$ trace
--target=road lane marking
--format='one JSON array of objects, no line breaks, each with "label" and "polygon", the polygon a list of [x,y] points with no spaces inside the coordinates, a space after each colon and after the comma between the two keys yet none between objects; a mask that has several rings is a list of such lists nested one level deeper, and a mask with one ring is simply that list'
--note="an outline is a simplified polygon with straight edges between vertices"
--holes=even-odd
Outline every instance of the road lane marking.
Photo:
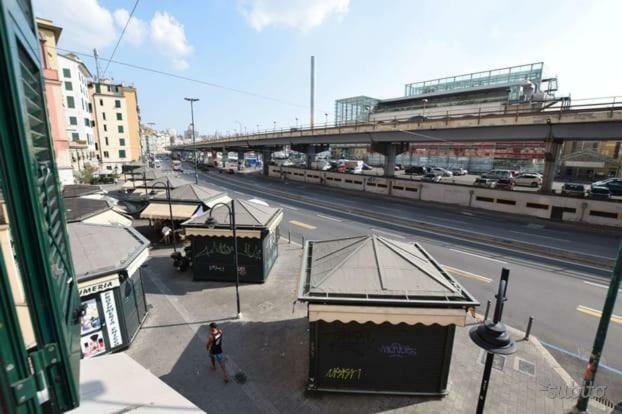
[{"label": "road lane marking", "polygon": [[[580,305],[575,309],[578,311],[595,317],[600,318],[602,314],[602,312],[582,305]],[[618,324],[622,324],[622,316],[617,316],[619,315],[612,314],[610,321]]]},{"label": "road lane marking", "polygon": [[571,241],[549,236],[545,236],[533,233],[523,232],[521,231],[509,230],[509,232],[517,234],[526,235],[526,236],[535,237],[552,240],[560,242],[568,243],[572,242]]},{"label": "road lane marking", "polygon": [[304,223],[294,220],[290,220],[289,223],[306,229],[313,230],[317,228],[317,227]]},{"label": "road lane marking", "polygon": [[299,210],[298,208],[294,207],[284,204],[280,204],[281,206],[281,207],[293,210]]},{"label": "road lane marking", "polygon": [[447,271],[453,274],[455,274],[466,278],[480,281],[486,283],[491,283],[492,279],[484,276],[479,275],[459,269],[450,266],[444,265],[441,266]]},{"label": "road lane marking", "polygon": [[325,219],[334,221],[338,222],[342,222],[344,221],[333,217],[327,216],[321,214],[317,214],[317,216]]},{"label": "road lane marking", "polygon": [[[539,338],[538,339],[543,346],[557,351],[573,357],[577,359],[586,362],[590,360],[584,356],[578,354],[567,350],[558,346],[548,343]],[[602,363],[599,363],[599,368],[604,368],[610,371],[622,376],[622,370],[611,367]]]},{"label": "road lane marking", "polygon": [[507,264],[507,262],[479,255],[472,253],[467,252],[460,250],[450,248],[449,250],[463,254],[472,256],[491,261],[496,262],[502,264]]},{"label": "road lane marking", "polygon": [[[587,281],[584,281],[584,283],[588,285],[605,289],[608,289],[609,287],[610,286],[591,282]],[[617,290],[620,292],[622,292],[622,289]]]},{"label": "road lane marking", "polygon": [[400,235],[395,233],[388,232],[381,230],[373,228],[370,228],[370,231],[383,234],[402,239],[405,239],[405,236]]}]

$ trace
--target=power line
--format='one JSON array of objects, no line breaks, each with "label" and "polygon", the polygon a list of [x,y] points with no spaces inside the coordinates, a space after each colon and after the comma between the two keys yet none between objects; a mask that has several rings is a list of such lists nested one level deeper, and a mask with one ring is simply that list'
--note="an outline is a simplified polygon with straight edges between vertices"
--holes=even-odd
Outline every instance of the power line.
[{"label": "power line", "polygon": [[[179,75],[161,70],[116,60],[109,58],[98,57],[99,59],[120,65],[157,74],[204,85],[229,91],[281,103],[302,108],[308,108],[308,106],[291,102],[277,98],[240,89],[230,87],[202,80]],[[84,53],[56,47],[56,49],[67,53],[72,53],[76,55],[94,59],[91,54]]]},{"label": "power line", "polygon": [[[126,23],[113,50],[110,58],[112,59],[113,58],[122,39],[137,7],[140,0],[136,0]],[[109,60],[107,65],[102,74],[104,77],[110,65],[111,60]]]}]

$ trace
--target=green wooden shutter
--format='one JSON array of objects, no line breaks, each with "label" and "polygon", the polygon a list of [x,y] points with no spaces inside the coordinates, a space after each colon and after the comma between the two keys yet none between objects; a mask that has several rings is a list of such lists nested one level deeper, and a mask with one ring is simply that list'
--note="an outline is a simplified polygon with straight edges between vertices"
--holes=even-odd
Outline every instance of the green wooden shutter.
[{"label": "green wooden shutter", "polygon": [[[30,0],[1,0],[0,5],[0,115],[0,176],[9,214],[11,230],[38,346],[29,356],[28,364],[31,368],[31,377],[22,379],[39,390],[46,387],[51,397],[44,407],[46,412],[63,412],[78,405],[79,364],[80,357],[79,338],[79,321],[80,303],[65,225],[64,212],[45,106],[45,99],[39,47]],[[19,406],[32,403],[33,392],[21,394],[25,402]]]}]

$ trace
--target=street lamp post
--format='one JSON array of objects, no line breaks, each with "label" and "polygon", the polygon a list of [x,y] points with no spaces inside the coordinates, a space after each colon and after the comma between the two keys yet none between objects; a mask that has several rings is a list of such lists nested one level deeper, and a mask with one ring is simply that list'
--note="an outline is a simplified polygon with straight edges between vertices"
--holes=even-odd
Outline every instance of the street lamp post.
[{"label": "street lamp post", "polygon": [[235,200],[231,200],[231,204],[224,203],[220,202],[211,207],[209,211],[209,215],[207,221],[208,227],[213,228],[216,222],[212,214],[216,207],[221,206],[225,206],[228,210],[233,239],[234,249],[234,253],[235,283],[236,296],[237,314],[237,319],[240,319],[241,315],[239,291],[239,278],[238,255],[237,237],[236,233],[235,216]]},{"label": "street lamp post", "polygon": [[[171,224],[172,236],[172,240],[174,253],[177,253],[175,239],[175,227],[172,210],[171,194],[170,189],[170,182],[168,176],[165,182],[161,181],[157,181],[152,184],[151,189],[155,189],[157,184],[161,184],[166,191],[169,208],[170,220]],[[146,182],[145,185],[146,187]]]},{"label": "street lamp post", "polygon": [[481,384],[476,413],[482,414],[484,409],[495,354],[509,355],[515,352],[516,348],[516,344],[509,335],[505,326],[501,321],[503,311],[504,303],[507,299],[506,295],[509,276],[509,270],[504,268],[501,275],[498,291],[496,298],[496,304],[493,319],[492,321],[486,321],[471,329],[469,333],[470,337],[474,343],[487,352],[483,376]]},{"label": "street lamp post", "polygon": [[195,184],[198,184],[198,167],[197,150],[196,145],[195,128],[193,112],[193,103],[199,101],[199,98],[187,98],[186,96],[185,100],[190,102],[191,112],[192,137],[193,142],[194,160],[194,166]]},{"label": "street lamp post", "polygon": [[276,121],[273,121],[274,132],[276,132]]},{"label": "street lamp post", "polygon": [[325,117],[325,129],[327,128],[328,122],[328,113],[324,113]]}]

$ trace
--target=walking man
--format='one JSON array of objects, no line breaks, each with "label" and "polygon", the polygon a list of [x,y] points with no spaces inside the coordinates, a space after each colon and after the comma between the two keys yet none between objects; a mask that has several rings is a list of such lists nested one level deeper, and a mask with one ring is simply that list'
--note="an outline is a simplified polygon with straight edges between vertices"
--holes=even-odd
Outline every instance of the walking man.
[{"label": "walking man", "polygon": [[207,350],[210,356],[211,364],[212,369],[216,369],[216,363],[217,361],[223,371],[224,377],[224,382],[227,383],[229,382],[229,377],[226,368],[222,348],[222,331],[218,328],[217,324],[212,322],[209,326],[210,326],[210,333],[207,344]]}]

